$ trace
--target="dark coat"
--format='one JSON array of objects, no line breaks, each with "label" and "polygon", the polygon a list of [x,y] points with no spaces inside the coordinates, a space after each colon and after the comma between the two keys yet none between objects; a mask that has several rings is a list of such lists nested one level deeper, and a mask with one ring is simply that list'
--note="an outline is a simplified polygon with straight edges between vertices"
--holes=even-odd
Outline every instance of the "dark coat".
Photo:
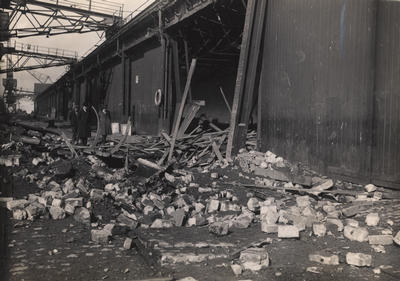
[{"label": "dark coat", "polygon": [[79,111],[78,118],[78,137],[81,138],[85,138],[90,137],[89,115],[89,110],[86,111],[86,113],[83,109]]},{"label": "dark coat", "polygon": [[99,134],[102,135],[108,135],[112,133],[111,128],[111,119],[109,111],[105,111],[107,112],[105,113],[102,111],[100,111],[99,114]]},{"label": "dark coat", "polygon": [[70,119],[71,126],[76,130],[78,127],[78,118],[79,112],[77,112],[74,110],[73,109],[70,113],[69,119]]}]

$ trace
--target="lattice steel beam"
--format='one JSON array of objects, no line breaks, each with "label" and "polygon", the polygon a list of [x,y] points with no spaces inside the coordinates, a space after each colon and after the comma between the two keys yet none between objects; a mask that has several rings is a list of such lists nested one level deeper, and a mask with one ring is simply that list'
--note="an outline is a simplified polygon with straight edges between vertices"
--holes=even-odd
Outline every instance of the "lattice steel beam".
[{"label": "lattice steel beam", "polygon": [[10,6],[11,11],[9,28],[11,37],[23,38],[26,37],[44,35],[48,36],[72,33],[84,33],[96,31],[103,31],[122,20],[122,6],[113,2],[105,0],[100,1],[86,0],[87,5],[78,2],[62,0],[44,0],[40,1],[30,0],[23,1],[19,0],[12,0]]},{"label": "lattice steel beam", "polygon": [[8,44],[6,48],[1,48],[1,56],[7,53],[7,68],[3,69],[0,69],[0,73],[16,72],[20,71],[37,69],[41,68],[45,68],[57,66],[69,65],[75,63],[77,60],[77,52],[70,51],[56,48],[50,48],[27,44],[18,43],[14,42],[16,43]]}]

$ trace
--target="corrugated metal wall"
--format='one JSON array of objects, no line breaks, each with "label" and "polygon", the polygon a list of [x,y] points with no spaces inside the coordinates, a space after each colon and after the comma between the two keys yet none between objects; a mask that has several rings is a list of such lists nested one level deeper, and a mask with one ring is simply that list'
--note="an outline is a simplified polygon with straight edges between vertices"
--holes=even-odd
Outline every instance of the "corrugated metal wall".
[{"label": "corrugated metal wall", "polygon": [[364,175],[369,174],[370,165],[371,119],[372,100],[375,39],[376,0],[269,0],[268,12],[265,32],[260,89],[262,106],[262,148],[272,150],[292,160],[300,161],[320,170],[368,180]]},{"label": "corrugated metal wall", "polygon": [[130,78],[131,111],[135,118],[135,127],[138,134],[158,135],[160,126],[159,121],[161,117],[161,107],[155,105],[154,101],[154,97],[157,90],[162,88],[164,75],[162,71],[163,58],[161,45],[153,44],[144,46],[135,50],[134,55],[130,55],[131,63],[131,80]]},{"label": "corrugated metal wall", "polygon": [[123,116],[123,94],[121,89],[123,84],[122,83],[122,64],[118,64],[110,68],[112,72],[110,84],[107,88],[105,103],[110,111],[111,115],[112,122],[116,122],[125,123],[126,119]]},{"label": "corrugated metal wall", "polygon": [[386,184],[396,181],[400,187],[400,2],[396,1],[380,1],[379,4],[377,22],[376,65],[376,75],[374,117],[375,122],[374,127],[373,152],[372,164],[373,178],[377,183]]},{"label": "corrugated metal wall", "polygon": [[380,185],[396,188],[400,187],[400,41],[400,2],[383,0],[333,0],[329,1],[309,0],[269,0],[267,20],[266,20],[260,83],[261,115],[261,134],[262,150],[271,150],[292,160],[303,162],[320,171],[363,182],[373,182]]}]

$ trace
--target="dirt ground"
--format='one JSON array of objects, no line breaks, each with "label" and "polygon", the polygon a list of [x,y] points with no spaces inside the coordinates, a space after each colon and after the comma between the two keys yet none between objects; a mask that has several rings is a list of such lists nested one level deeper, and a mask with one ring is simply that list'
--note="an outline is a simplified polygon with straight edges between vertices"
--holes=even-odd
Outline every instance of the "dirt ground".
[{"label": "dirt ground", "polygon": [[[373,280],[400,280],[400,248],[393,244],[384,247],[384,253],[377,252],[367,243],[350,241],[334,228],[328,229],[331,233],[321,238],[314,237],[311,228],[301,232],[299,239],[279,239],[276,234],[268,234],[261,231],[260,222],[256,220],[246,229],[231,229],[227,236],[216,236],[210,233],[207,226],[189,227],[176,227],[164,229],[139,228],[123,235],[115,235],[108,244],[97,244],[90,240],[90,227],[76,222],[71,216],[61,220],[54,220],[44,217],[33,221],[12,219],[12,214],[1,206],[0,211],[0,280],[18,281],[23,280],[41,281],[54,280],[136,280],[165,277],[177,279],[190,276],[198,280]],[[0,197],[25,198],[30,194],[40,191],[35,183],[13,176],[22,166],[34,170],[39,168],[30,165],[31,158],[24,158],[19,167],[0,167]],[[244,271],[239,277],[233,274],[231,265],[238,262],[233,254],[252,243],[261,240],[268,241],[264,246],[269,255],[270,265],[258,272]],[[216,180],[210,178],[210,173],[201,173],[197,170],[193,171],[195,182],[201,186],[211,186],[212,180],[217,182],[212,186],[218,191],[230,190],[238,197],[240,204],[246,205],[249,195],[249,190],[240,186],[233,186],[227,183],[235,181],[252,183],[251,178],[246,178],[240,175],[238,170],[228,168],[213,170],[223,176]],[[371,230],[369,234],[377,234],[386,229],[390,229],[394,236],[400,229],[400,199],[374,201],[368,208],[368,212],[378,211],[382,219],[379,227]],[[93,206],[93,217],[101,216],[103,224],[114,222],[119,210],[111,198],[107,198]],[[347,252],[360,252],[372,255],[373,262],[371,267],[357,267],[346,264],[345,256]],[[320,251],[339,255],[340,265],[324,265],[309,261],[308,255]],[[205,255],[207,260],[199,262],[161,262],[163,256],[197,257]],[[295,198],[292,194],[265,190],[265,194],[288,204],[295,202]],[[130,251],[123,248],[125,237],[132,237],[135,246]],[[149,172],[136,170],[137,175],[132,178],[133,183],[142,180]],[[354,218],[362,224],[365,218],[365,212]],[[374,273],[373,269],[381,268],[379,273]],[[393,225],[387,224],[388,220],[392,221]],[[204,194],[193,196],[208,196]]]}]

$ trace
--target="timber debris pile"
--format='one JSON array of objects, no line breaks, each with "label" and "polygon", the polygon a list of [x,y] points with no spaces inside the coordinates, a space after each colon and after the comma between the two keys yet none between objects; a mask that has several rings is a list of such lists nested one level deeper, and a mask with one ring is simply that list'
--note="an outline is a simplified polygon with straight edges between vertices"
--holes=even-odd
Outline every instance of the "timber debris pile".
[{"label": "timber debris pile", "polygon": [[[260,243],[251,244],[233,255],[232,270],[237,276],[246,270],[256,272],[269,266],[275,258],[268,255],[267,244],[279,243],[280,239],[301,239],[302,235],[309,235],[318,239],[330,236],[369,244],[374,252],[381,253],[394,244],[400,245],[400,232],[394,232],[400,222],[386,219],[377,211],[370,211],[375,204],[395,201],[384,190],[371,184],[361,186],[334,180],[317,174],[306,167],[291,163],[269,151],[265,153],[254,151],[254,133],[249,133],[248,149],[242,149],[234,161],[230,163],[223,158],[223,150],[226,144],[226,131],[202,132],[197,130],[192,134],[175,139],[173,161],[167,161],[170,152],[171,137],[165,134],[159,138],[131,141],[113,141],[95,149],[70,145],[61,131],[44,131],[14,123],[2,125],[1,138],[6,141],[1,147],[0,165],[8,167],[16,180],[25,180],[36,190],[23,198],[0,197],[1,204],[11,212],[13,219],[28,223],[37,219],[61,220],[69,216],[77,222],[90,228],[90,239],[95,243],[105,244],[111,242],[116,235],[125,237],[124,249],[130,249],[134,245],[137,229],[166,229],[180,227],[206,227],[215,238],[229,235],[239,229],[260,228],[263,233],[270,235]],[[345,254],[344,260],[332,251],[318,251],[308,256],[308,260],[316,264],[335,265],[342,263],[360,267],[373,267],[378,273],[383,265],[375,264],[370,253],[349,250]],[[102,216],[98,206],[106,206],[111,215]],[[172,258],[164,258],[164,264],[178,262]],[[116,168],[110,167],[111,159],[121,164]],[[314,267],[309,267],[309,271],[319,271]]]}]

